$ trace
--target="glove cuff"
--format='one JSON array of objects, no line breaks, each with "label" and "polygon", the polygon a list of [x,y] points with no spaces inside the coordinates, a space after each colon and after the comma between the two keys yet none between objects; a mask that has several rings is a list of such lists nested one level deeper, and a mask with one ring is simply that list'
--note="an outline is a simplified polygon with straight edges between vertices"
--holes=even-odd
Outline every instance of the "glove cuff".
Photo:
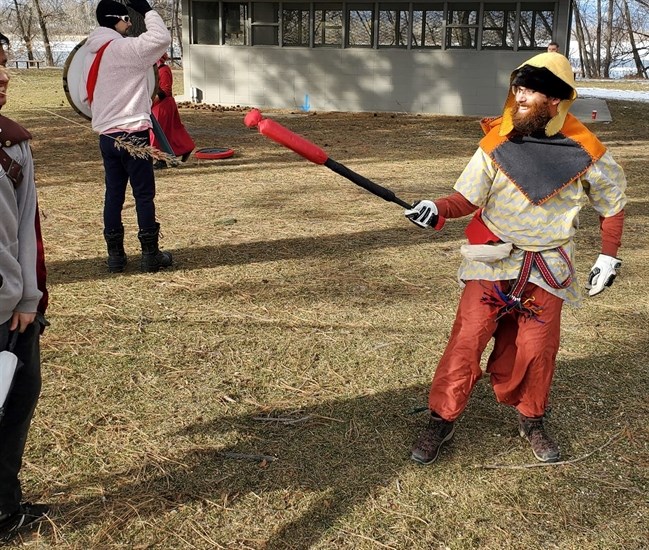
[{"label": "glove cuff", "polygon": [[615,269],[621,267],[622,260],[614,256],[603,254],[599,254],[596,263],[605,264],[610,267]]}]

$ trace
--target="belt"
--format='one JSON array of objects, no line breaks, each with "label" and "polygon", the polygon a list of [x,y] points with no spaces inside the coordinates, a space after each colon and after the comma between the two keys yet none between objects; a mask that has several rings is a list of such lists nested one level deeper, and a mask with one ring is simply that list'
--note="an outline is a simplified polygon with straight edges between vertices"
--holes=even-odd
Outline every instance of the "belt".
[{"label": "belt", "polygon": [[574,269],[570,259],[563,247],[559,246],[556,249],[570,269],[570,273],[564,281],[559,282],[550,269],[541,252],[525,251],[523,262],[517,279],[508,294],[511,298],[520,299],[526,284],[529,280],[532,268],[536,265],[543,279],[551,288],[558,289],[565,289],[573,282],[574,276]]}]

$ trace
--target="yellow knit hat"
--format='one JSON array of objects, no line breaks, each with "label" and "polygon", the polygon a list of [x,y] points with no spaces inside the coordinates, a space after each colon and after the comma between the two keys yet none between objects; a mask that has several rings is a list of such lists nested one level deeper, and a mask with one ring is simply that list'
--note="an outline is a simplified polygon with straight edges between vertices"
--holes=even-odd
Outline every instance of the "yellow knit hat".
[{"label": "yellow knit hat", "polygon": [[[568,59],[560,53],[554,52],[545,52],[535,56],[521,64],[510,76],[510,85],[518,75],[520,69],[526,66],[534,68],[544,68],[548,70],[572,90],[568,99],[562,99],[558,105],[558,113],[549,120],[545,128],[545,135],[552,136],[559,132],[563,125],[568,112],[572,104],[577,97],[576,85],[572,68]],[[507,99],[505,103],[499,135],[504,136],[510,133],[513,128],[513,109],[516,103],[514,95],[510,86]]]}]

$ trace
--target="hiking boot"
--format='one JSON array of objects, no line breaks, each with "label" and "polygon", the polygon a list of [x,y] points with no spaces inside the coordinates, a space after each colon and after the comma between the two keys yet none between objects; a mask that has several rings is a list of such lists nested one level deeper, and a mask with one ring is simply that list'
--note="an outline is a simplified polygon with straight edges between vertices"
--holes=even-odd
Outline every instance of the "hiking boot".
[{"label": "hiking boot", "polygon": [[0,542],[6,542],[10,540],[25,528],[41,520],[49,511],[48,505],[40,504],[33,504],[26,502],[21,504],[15,512],[8,514],[0,514]]},{"label": "hiking boot", "polygon": [[454,423],[446,421],[432,412],[429,423],[425,430],[421,433],[418,439],[412,448],[411,453],[412,460],[425,465],[432,463],[436,460],[444,443],[452,439],[454,432]]},{"label": "hiking boot", "polygon": [[534,455],[538,461],[549,463],[556,462],[560,459],[559,447],[555,441],[549,437],[545,430],[543,423],[543,417],[535,418],[525,417],[519,413],[519,432],[520,436],[526,438],[530,444]]}]

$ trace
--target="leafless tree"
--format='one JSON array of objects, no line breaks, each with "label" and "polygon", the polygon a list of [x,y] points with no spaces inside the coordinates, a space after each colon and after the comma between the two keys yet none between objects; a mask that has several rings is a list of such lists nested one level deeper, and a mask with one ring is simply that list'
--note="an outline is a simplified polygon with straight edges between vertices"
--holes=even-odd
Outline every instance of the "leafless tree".
[{"label": "leafless tree", "polygon": [[54,61],[47,26],[46,18],[42,8],[40,0],[32,0],[36,11],[37,16],[45,51],[47,65],[54,66]]},{"label": "leafless tree", "polygon": [[28,60],[35,60],[33,44],[34,33],[33,30],[33,20],[31,7],[25,4],[19,3],[18,0],[13,0],[13,5],[14,9],[12,14],[16,24],[17,29],[24,43]]},{"label": "leafless tree", "polygon": [[[627,1],[623,1],[624,17],[627,29],[629,42],[637,75],[645,79],[648,77],[647,66],[644,65],[640,56],[640,52],[636,42],[636,39],[632,24],[632,19]],[[645,41],[649,36],[645,33],[638,33]],[[649,12],[649,5],[644,2],[639,2],[641,6],[644,6]],[[646,48],[644,48],[644,49],[646,53]]]},{"label": "leafless tree", "polygon": [[574,25],[573,30],[577,42],[581,72],[586,78],[610,78],[611,70],[632,59],[634,60],[637,76],[647,78],[647,70],[643,65],[641,52],[646,53],[647,34],[642,31],[647,28],[647,18],[649,14],[649,0],[635,0],[635,4],[630,4],[633,0],[596,0],[573,0]]}]

